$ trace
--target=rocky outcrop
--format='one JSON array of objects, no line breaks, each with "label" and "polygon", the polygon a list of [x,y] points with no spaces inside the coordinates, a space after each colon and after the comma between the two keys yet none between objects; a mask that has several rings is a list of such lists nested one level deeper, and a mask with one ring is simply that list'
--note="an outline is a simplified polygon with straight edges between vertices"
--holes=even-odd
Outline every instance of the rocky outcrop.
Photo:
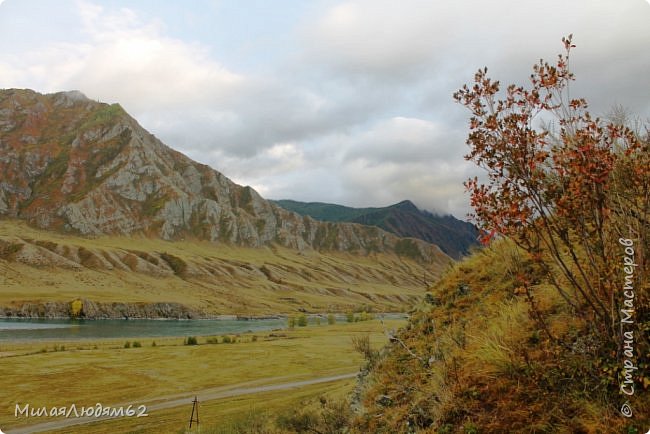
[{"label": "rocky outcrop", "polygon": [[79,300],[82,309],[73,313],[72,306],[75,301],[67,302],[26,302],[16,306],[0,307],[0,316],[8,318],[72,318],[97,319],[195,319],[208,317],[205,313],[191,309],[179,303],[165,303],[161,302],[155,303],[103,303],[86,300]]},{"label": "rocky outcrop", "polygon": [[274,243],[292,248],[346,251],[364,254],[397,250],[415,259],[432,262],[449,260],[437,246],[415,239],[407,242],[379,228],[349,223],[325,223],[288,211],[262,198],[254,189],[237,185],[220,173],[169,148],[145,130],[117,104],[109,105],[89,100],[77,91],[42,95],[31,90],[0,90],[0,215],[23,219],[41,228],[62,230],[88,235],[140,233],[172,240],[188,237],[255,247]]}]

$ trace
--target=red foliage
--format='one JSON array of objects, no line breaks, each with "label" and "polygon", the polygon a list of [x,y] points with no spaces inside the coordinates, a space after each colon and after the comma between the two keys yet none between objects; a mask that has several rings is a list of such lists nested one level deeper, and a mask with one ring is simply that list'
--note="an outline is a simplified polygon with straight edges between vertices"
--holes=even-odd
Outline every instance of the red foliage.
[{"label": "red foliage", "polygon": [[[571,36],[561,39],[566,50],[553,65],[542,60],[534,66],[529,88],[513,85],[507,87],[504,95],[500,95],[500,84],[487,76],[487,67],[475,73],[473,86],[465,85],[453,95],[455,100],[469,109],[472,114],[467,142],[471,149],[465,157],[487,171],[487,183],[480,182],[476,177],[464,183],[470,194],[475,220],[486,235],[481,240],[487,242],[498,234],[511,238],[531,254],[533,259],[550,273],[564,275],[564,284],[554,277],[553,282],[566,300],[581,314],[598,319],[602,330],[613,338],[615,334],[615,280],[616,240],[625,226],[630,226],[630,217],[636,209],[636,227],[642,227],[648,212],[648,180],[650,169],[647,164],[648,148],[634,131],[619,123],[593,118],[587,110],[587,100],[568,97],[568,87],[574,76],[568,68],[570,51],[574,47]],[[623,206],[620,202],[622,178],[628,184],[623,187],[637,186],[629,200],[635,204]],[[626,163],[632,168],[621,175],[621,169]],[[541,248],[549,254],[546,258],[540,253]]]}]

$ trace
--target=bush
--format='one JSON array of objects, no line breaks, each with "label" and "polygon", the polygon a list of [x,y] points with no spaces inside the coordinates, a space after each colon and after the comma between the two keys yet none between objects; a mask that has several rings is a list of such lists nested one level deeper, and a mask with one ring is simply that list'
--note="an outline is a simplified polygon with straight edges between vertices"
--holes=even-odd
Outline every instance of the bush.
[{"label": "bush", "polygon": [[132,345],[135,348],[140,348],[142,346],[140,342],[138,341],[134,341]]},{"label": "bush", "polygon": [[300,327],[304,327],[308,325],[308,321],[306,316],[303,314],[302,314],[298,317],[297,321],[297,325]]},{"label": "bush", "polygon": [[155,341],[152,341],[151,347],[152,345],[152,347],[156,347],[157,346]]},{"label": "bush", "polygon": [[[475,73],[474,84],[463,86],[453,97],[472,112],[468,142],[471,151],[465,157],[487,171],[486,185],[476,177],[464,183],[470,194],[476,222],[483,231],[483,243],[500,236],[511,238],[529,256],[523,259],[531,261],[546,275],[564,302],[614,348],[620,340],[620,307],[623,302],[619,269],[623,251],[634,253],[634,249],[627,249],[635,238],[636,258],[642,258],[637,277],[642,282],[647,264],[649,239],[647,217],[650,186],[650,157],[648,137],[628,127],[624,119],[604,121],[587,112],[587,100],[569,98],[569,85],[575,76],[568,70],[570,49],[574,47],[570,37],[562,39],[566,54],[558,56],[556,65],[541,61],[532,68],[531,87],[509,85],[504,96],[499,96],[500,84],[487,76],[487,67]],[[530,294],[531,281],[522,266],[515,272],[539,325],[551,340],[555,339]],[[640,298],[636,306],[638,311],[648,310],[648,298]],[[535,118],[547,118],[547,124],[535,129]]]},{"label": "bush", "polygon": [[222,339],[222,343],[231,343],[233,342],[233,338],[232,340],[229,336],[223,336]]},{"label": "bush", "polygon": [[126,341],[124,345],[124,348],[131,348],[131,343],[130,341]]},{"label": "bush", "polygon": [[292,316],[288,317],[288,328],[293,329],[295,327],[296,323],[296,318]]},{"label": "bush", "polygon": [[373,366],[379,356],[379,352],[375,350],[371,347],[369,335],[364,335],[362,336],[356,336],[352,337],[352,344],[354,349],[361,354],[367,362],[369,366]]},{"label": "bush", "polygon": [[330,313],[329,315],[328,313],[327,320],[329,325],[334,325],[336,323],[336,319],[334,315]]},{"label": "bush", "polygon": [[350,312],[346,314],[346,319],[348,323],[356,322],[355,321],[355,317],[354,313]]},{"label": "bush", "polygon": [[198,345],[198,342],[196,337],[194,336],[188,336],[184,343],[186,345]]}]

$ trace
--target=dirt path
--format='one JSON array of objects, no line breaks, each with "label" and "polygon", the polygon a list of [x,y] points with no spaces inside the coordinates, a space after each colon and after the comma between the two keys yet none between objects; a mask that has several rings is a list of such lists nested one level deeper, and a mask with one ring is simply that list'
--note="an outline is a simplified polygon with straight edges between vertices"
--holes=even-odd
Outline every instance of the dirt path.
[{"label": "dirt path", "polygon": [[[137,413],[139,405],[146,405],[146,412],[151,415],[153,411],[171,408],[183,405],[189,407],[195,395],[202,402],[265,392],[292,389],[321,383],[332,382],[355,377],[357,373],[322,377],[305,380],[263,385],[248,387],[243,387],[251,384],[252,382],[243,383],[217,388],[206,389],[189,395],[170,395],[150,402],[134,402],[111,406],[117,408],[122,407],[126,409],[130,404]],[[4,434],[26,434],[59,429],[111,419],[110,417],[81,417],[77,418],[59,419],[34,425],[20,427],[13,429],[4,427]],[[278,377],[259,380],[255,382],[278,380]]]}]

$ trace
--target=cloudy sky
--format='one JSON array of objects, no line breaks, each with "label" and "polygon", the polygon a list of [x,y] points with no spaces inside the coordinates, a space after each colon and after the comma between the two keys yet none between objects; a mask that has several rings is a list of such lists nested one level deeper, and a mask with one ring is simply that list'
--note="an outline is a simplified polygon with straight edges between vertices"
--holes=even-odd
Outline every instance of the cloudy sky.
[{"label": "cloudy sky", "polygon": [[354,206],[382,206],[411,198],[419,207],[464,218],[470,208],[461,182],[479,172],[464,160],[468,113],[451,99],[452,93],[471,79],[476,69],[487,65],[492,76],[504,82],[525,84],[532,64],[543,58],[553,60],[561,50],[561,37],[573,32],[576,46],[570,65],[578,77],[571,94],[586,97],[595,113],[604,114],[617,104],[644,118],[650,118],[650,4],[645,0],[553,0],[539,1],[431,0],[312,0],[196,0],[187,2],[152,0],[0,0],[0,88],[29,88],[42,92],[78,89],[94,100],[119,103],[141,123],[168,145],[224,173],[238,183],[255,187],[265,198],[331,202]]}]

